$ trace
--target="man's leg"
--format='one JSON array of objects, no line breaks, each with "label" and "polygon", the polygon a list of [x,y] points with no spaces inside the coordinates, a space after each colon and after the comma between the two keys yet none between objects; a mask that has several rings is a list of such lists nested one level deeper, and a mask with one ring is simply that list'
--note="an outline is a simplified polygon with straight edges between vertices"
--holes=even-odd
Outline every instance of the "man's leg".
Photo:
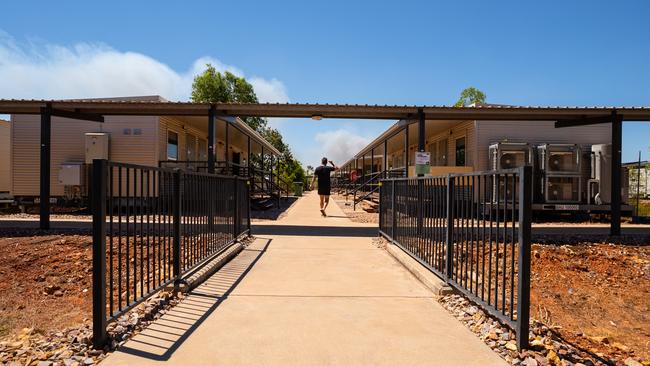
[{"label": "man's leg", "polygon": [[320,199],[320,211],[323,216],[325,216],[326,215],[324,209],[324,205],[325,197],[327,197],[323,195],[319,195]]},{"label": "man's leg", "polygon": [[324,196],[325,204],[324,202],[323,210],[327,208],[329,203],[329,199],[330,197],[331,196],[328,195]]}]

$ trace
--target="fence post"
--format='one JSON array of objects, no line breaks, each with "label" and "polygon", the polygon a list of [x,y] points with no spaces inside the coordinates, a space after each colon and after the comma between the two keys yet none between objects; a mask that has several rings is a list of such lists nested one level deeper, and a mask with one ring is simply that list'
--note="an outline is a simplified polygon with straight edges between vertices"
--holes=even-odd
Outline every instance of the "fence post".
[{"label": "fence post", "polygon": [[454,211],[453,207],[454,203],[454,179],[450,174],[447,177],[446,214],[447,218],[446,239],[446,268],[445,273],[447,281],[448,280],[452,279],[453,263],[453,239],[454,217]]},{"label": "fence post", "polygon": [[93,180],[90,185],[92,191],[93,237],[93,249],[92,253],[93,263],[93,346],[97,349],[102,349],[107,342],[106,291],[106,179],[107,175],[106,172],[108,164],[106,160],[94,159],[92,167],[92,174]]},{"label": "fence post", "polygon": [[251,227],[251,199],[250,184],[250,180],[246,180],[246,197],[247,203],[246,207],[247,211],[247,222],[248,236],[252,236]]},{"label": "fence post", "polygon": [[173,274],[175,278],[174,285],[174,291],[178,292],[181,280],[181,227],[182,193],[181,195],[182,187],[182,173],[179,168],[174,170],[173,177],[173,252]]},{"label": "fence post", "polygon": [[240,199],[239,194],[239,179],[235,176],[233,180],[234,182],[234,210],[233,214],[234,218],[234,239],[237,240],[239,233],[241,220],[240,215],[239,203]]},{"label": "fence post", "polygon": [[532,190],[531,192],[532,174],[532,167],[526,166],[520,168],[518,214],[519,212],[518,233],[518,283],[517,306],[517,327],[516,332],[518,349],[524,349],[528,347],[529,343],[529,325],[530,303],[530,279],[531,253]]},{"label": "fence post", "polygon": [[392,179],[391,184],[392,188],[391,197],[392,220],[391,227],[391,239],[395,241],[395,235],[397,218],[396,214],[395,205],[395,186],[397,181]]}]

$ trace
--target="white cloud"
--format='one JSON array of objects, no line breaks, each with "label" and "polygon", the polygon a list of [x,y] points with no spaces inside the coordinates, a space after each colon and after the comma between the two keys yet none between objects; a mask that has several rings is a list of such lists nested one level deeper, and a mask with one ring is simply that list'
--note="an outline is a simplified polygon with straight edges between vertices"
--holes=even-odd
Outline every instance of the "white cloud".
[{"label": "white cloud", "polygon": [[369,143],[372,142],[370,138],[358,135],[346,129],[337,129],[337,130],[320,133],[315,136],[315,140],[319,143],[325,156],[338,164],[342,164],[345,162]]},{"label": "white cloud", "polygon": [[[202,57],[194,61],[188,70],[180,72],[174,70],[164,63],[146,55],[135,52],[122,52],[100,43],[80,43],[69,47],[50,44],[32,44],[18,45],[12,37],[0,31],[0,98],[50,99],[103,97],[145,95],[160,95],[171,100],[189,100],[193,77],[205,69],[205,63],[210,63],[219,71],[227,70],[244,77],[243,71],[237,68],[210,57]],[[285,85],[277,79],[266,79],[254,76],[249,79],[261,102],[289,102]]]}]

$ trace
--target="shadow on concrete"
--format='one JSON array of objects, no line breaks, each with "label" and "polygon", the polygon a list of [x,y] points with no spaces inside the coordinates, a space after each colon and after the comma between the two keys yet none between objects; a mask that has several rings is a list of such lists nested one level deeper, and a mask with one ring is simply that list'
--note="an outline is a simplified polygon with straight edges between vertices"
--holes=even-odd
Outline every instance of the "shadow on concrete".
[{"label": "shadow on concrete", "polygon": [[130,354],[140,357],[158,361],[166,361],[219,306],[239,284],[266,251],[272,240],[263,238],[266,242],[261,249],[247,248],[237,256],[237,260],[231,261],[195,289],[189,293],[186,298],[120,348],[117,352]]},{"label": "shadow on concrete", "polygon": [[378,227],[357,227],[335,226],[311,226],[289,225],[274,225],[254,224],[252,227],[252,235],[269,235],[292,236],[319,236],[342,237],[376,237],[378,234]]}]

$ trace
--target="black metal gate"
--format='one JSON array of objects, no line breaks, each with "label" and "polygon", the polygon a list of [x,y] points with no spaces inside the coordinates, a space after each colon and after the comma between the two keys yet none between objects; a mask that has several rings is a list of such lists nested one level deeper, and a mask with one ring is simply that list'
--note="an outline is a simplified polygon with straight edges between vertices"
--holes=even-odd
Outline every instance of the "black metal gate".
[{"label": "black metal gate", "polygon": [[481,173],[457,174],[435,177],[383,179],[380,194],[380,234],[399,246],[426,267],[503,323],[513,329],[517,336],[517,344],[520,349],[527,347],[528,343],[530,295],[530,279],[531,187],[532,171],[530,167]]},{"label": "black metal gate", "polygon": [[169,284],[178,286],[182,277],[191,273],[227,248],[242,235],[250,232],[249,184],[246,178],[199,173],[188,173],[175,169],[151,167],[100,160],[94,160],[92,170],[93,254],[93,343],[96,348],[102,348],[107,340],[106,325]]}]

